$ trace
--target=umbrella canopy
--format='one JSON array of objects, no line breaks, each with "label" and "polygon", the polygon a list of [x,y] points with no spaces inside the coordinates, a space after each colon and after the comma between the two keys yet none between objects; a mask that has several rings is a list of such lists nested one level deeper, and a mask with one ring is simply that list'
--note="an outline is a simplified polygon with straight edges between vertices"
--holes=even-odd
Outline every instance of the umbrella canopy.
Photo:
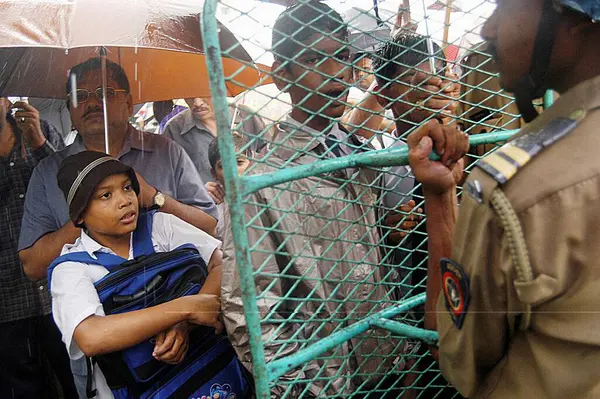
[{"label": "umbrella canopy", "polygon": [[389,39],[391,34],[392,26],[389,22],[394,20],[394,15],[388,11],[384,12],[380,12],[376,15],[372,9],[369,10],[353,7],[343,13],[343,17],[348,24],[349,32],[349,41],[352,45],[355,51],[360,52],[375,52],[379,47],[383,43]]},{"label": "umbrella canopy", "polygon": [[[210,95],[200,27],[199,7],[175,1],[169,3],[152,0],[123,1],[119,0],[57,0],[50,2],[46,0],[2,0],[0,6],[0,93],[4,96],[22,96],[56,98],[65,98],[65,84],[71,67],[92,57],[99,56],[101,47],[107,49],[107,58],[121,65],[129,77],[134,103]],[[251,57],[227,28],[221,24],[219,38],[224,57],[223,62],[230,95],[236,95],[258,83],[261,73],[255,68]]]}]

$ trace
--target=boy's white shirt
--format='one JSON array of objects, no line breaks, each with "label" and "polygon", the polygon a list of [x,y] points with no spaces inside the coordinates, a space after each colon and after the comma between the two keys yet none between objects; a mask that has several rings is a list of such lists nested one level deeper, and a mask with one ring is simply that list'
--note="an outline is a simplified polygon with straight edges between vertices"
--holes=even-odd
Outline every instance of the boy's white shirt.
[{"label": "boy's white shirt", "polygon": [[[62,334],[62,338],[67,348],[70,358],[74,360],[83,358],[84,354],[73,339],[74,329],[86,318],[93,315],[101,316],[105,315],[94,284],[108,274],[108,270],[102,266],[72,262],[65,262],[56,267],[53,272],[51,284],[52,308],[54,319]],[[215,249],[220,248],[221,242],[213,237],[171,214],[157,213],[154,216],[151,237],[155,252],[166,252],[174,249],[183,244],[191,244],[196,246],[207,265]],[[61,255],[84,251],[95,258],[94,252],[114,253],[113,251],[100,245],[82,230],[81,235],[73,244],[66,244],[63,248]],[[99,368],[94,367],[94,379],[98,399],[114,398]],[[133,251],[131,245],[128,259],[133,259]]]}]

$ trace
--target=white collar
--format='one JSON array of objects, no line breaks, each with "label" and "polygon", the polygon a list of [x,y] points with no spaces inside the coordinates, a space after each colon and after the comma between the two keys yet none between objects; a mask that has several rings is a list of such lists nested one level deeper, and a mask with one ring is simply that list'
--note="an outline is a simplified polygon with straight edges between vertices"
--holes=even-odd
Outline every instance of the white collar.
[{"label": "white collar", "polygon": [[[103,246],[90,237],[83,229],[80,236],[74,244],[66,244],[64,252],[77,252],[84,251],[88,253],[92,258],[97,259],[95,253],[98,252],[106,253],[116,255],[113,250],[107,247]],[[129,255],[128,259],[133,259],[133,247],[132,243],[133,233],[130,238],[130,244]]]}]

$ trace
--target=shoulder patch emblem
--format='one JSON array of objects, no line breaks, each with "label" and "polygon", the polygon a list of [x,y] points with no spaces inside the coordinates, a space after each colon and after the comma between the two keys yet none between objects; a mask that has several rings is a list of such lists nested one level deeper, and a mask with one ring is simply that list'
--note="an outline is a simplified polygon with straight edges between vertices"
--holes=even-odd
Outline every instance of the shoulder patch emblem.
[{"label": "shoulder patch emblem", "polygon": [[444,294],[446,305],[455,326],[461,330],[467,312],[470,301],[470,293],[469,280],[462,266],[450,259],[443,258],[440,262],[442,278],[442,289]]},{"label": "shoulder patch emblem", "polygon": [[527,164],[530,160],[544,149],[553,144],[573,131],[578,124],[585,116],[585,112],[581,110],[577,110],[571,114],[570,118],[559,118],[555,119],[539,130],[531,132],[512,141],[478,162],[477,166],[490,175],[500,184],[504,184],[517,173],[518,170]]}]

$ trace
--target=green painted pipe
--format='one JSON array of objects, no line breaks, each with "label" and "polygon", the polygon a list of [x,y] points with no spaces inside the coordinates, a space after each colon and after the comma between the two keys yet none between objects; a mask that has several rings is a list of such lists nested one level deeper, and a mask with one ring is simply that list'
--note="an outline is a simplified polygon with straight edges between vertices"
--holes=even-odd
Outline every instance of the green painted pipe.
[{"label": "green painted pipe", "polygon": [[[408,164],[408,147],[403,147],[369,151],[361,153],[353,154],[347,156],[323,160],[312,164],[292,167],[280,170],[272,173],[266,174],[246,176],[241,179],[242,189],[242,195],[245,196],[264,188],[308,177],[331,172],[338,170],[359,166],[372,167],[399,166]],[[485,144],[492,144],[509,140],[519,130],[508,130],[504,131],[474,135],[470,137],[470,145],[475,146]]]}]

